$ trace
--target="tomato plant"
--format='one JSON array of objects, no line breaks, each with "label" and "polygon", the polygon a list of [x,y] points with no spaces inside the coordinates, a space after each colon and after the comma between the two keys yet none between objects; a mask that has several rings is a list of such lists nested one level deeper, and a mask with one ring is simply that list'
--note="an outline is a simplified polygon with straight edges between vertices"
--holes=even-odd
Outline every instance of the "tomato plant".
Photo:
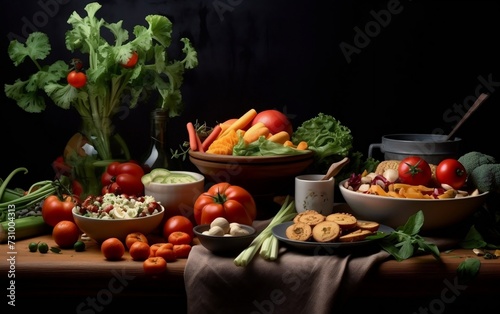
[{"label": "tomato plant", "polygon": [[251,225],[256,217],[256,206],[255,201],[251,194],[245,189],[239,186],[233,185],[226,182],[222,182],[216,184],[209,188],[207,192],[201,194],[197,199],[194,205],[194,217],[197,224],[210,224],[216,217],[224,217],[230,222],[236,222],[242,224]]},{"label": "tomato plant", "polygon": [[163,226],[163,236],[167,241],[171,233],[180,231],[188,234],[192,239],[194,236],[193,227],[193,223],[187,217],[180,215],[176,215],[171,217],[166,220]]},{"label": "tomato plant", "polygon": [[427,185],[430,181],[432,177],[432,171],[428,162],[421,158],[417,156],[409,156],[400,161],[398,169],[399,180],[403,183],[413,185]]},{"label": "tomato plant", "polygon": [[446,184],[450,186],[455,189],[459,189],[465,184],[467,177],[467,173],[465,168],[462,163],[455,159],[451,158],[442,161],[437,165],[436,170],[436,177],[437,181],[441,184]]},{"label": "tomato plant", "polygon": [[102,194],[110,193],[119,194],[123,194],[141,196],[144,194],[144,186],[141,179],[144,174],[144,171],[142,167],[136,163],[132,162],[126,162],[122,163],[118,162],[113,162],[108,165],[106,170],[101,177],[101,182],[103,186]]},{"label": "tomato plant", "polygon": [[86,74],[80,71],[73,70],[68,73],[67,78],[68,84],[76,88],[81,88],[86,85],[87,79]]},{"label": "tomato plant", "polygon": [[138,53],[134,51],[129,59],[126,63],[122,63],[122,66],[125,68],[132,68],[137,64],[138,58]]},{"label": "tomato plant", "polygon": [[275,134],[279,133],[281,131],[286,131],[292,137],[293,127],[289,119],[281,112],[277,110],[271,109],[269,110],[265,110],[258,113],[253,119],[251,124],[252,126],[259,122],[262,122],[269,129],[270,133]]},{"label": "tomato plant", "polygon": [[72,210],[76,203],[75,199],[69,195],[63,195],[61,199],[58,195],[50,195],[43,201],[42,210],[42,216],[45,222],[49,225],[53,227],[61,221],[66,220],[74,222]]}]

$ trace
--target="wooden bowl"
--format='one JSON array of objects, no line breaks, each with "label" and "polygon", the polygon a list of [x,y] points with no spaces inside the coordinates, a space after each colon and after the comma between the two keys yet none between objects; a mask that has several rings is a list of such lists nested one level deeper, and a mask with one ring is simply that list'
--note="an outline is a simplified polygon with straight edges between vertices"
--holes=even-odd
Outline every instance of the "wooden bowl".
[{"label": "wooden bowl", "polygon": [[242,156],[222,155],[212,154],[190,151],[188,156],[190,160],[206,178],[210,178],[213,182],[228,182],[234,185],[238,185],[246,189],[256,198],[276,195],[283,191],[293,192],[294,178],[305,171],[313,162],[313,151],[308,151],[295,155],[263,156]]}]

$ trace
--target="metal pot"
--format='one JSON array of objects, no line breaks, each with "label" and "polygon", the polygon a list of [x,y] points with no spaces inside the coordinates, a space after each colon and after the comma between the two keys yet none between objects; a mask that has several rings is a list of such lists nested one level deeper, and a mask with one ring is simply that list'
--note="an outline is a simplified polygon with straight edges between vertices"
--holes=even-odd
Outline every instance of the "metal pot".
[{"label": "metal pot", "polygon": [[460,149],[461,139],[456,137],[454,139],[446,140],[447,135],[429,134],[390,134],[382,137],[382,142],[369,145],[368,157],[372,157],[373,149],[378,148],[384,155],[385,160],[401,160],[410,156],[419,156],[428,162],[428,163],[437,165],[441,160],[448,158],[458,158],[460,155]]}]

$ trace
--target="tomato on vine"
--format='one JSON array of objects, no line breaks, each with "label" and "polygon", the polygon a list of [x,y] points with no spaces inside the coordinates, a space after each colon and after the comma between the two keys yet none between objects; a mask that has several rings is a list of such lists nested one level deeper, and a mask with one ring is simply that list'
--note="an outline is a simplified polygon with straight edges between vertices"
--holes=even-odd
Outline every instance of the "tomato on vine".
[{"label": "tomato on vine", "polygon": [[132,68],[137,64],[138,58],[138,53],[134,51],[131,56],[126,63],[122,63],[122,66],[125,68]]},{"label": "tomato on vine", "polygon": [[440,184],[446,184],[450,186],[455,189],[459,189],[464,186],[467,178],[467,173],[465,167],[458,160],[451,158],[444,160],[440,162],[436,168],[436,178]]},{"label": "tomato on vine", "polygon": [[78,71],[74,70],[70,72],[69,72],[67,76],[67,80],[70,85],[76,88],[81,88],[86,85],[87,79],[85,73]]},{"label": "tomato on vine", "polygon": [[410,156],[405,158],[399,163],[398,170],[399,180],[403,183],[413,185],[428,185],[431,180],[432,176],[432,171],[428,162],[420,157],[416,156]]}]

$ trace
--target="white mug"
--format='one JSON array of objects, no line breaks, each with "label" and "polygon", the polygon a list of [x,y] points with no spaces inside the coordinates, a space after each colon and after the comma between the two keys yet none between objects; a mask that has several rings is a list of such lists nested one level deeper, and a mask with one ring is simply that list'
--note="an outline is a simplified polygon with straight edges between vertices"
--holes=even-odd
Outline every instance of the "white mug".
[{"label": "white mug", "polygon": [[333,212],[335,180],[333,177],[328,180],[321,180],[324,176],[324,174],[307,174],[295,177],[295,208],[298,213],[304,212],[306,210],[314,210],[324,215],[328,215]]}]

